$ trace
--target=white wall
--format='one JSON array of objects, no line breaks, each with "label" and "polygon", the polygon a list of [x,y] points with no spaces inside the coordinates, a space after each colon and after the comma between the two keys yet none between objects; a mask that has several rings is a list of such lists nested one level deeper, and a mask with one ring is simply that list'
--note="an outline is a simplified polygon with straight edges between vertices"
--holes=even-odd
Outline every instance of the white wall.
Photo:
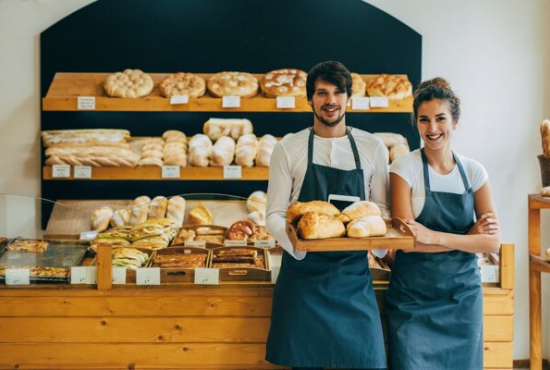
[{"label": "white wall", "polygon": [[[516,306],[514,359],[529,358],[528,337],[527,198],[527,194],[538,192],[540,185],[540,176],[536,156],[541,152],[538,126],[544,116],[550,117],[550,42],[542,36],[550,34],[550,28],[546,19],[550,13],[550,0],[488,0],[480,1],[420,0],[410,1],[388,0],[366,0],[399,19],[423,35],[423,53],[422,76],[428,78],[440,75],[448,79],[463,100],[463,114],[454,144],[457,151],[477,159],[486,166],[490,176],[496,204],[501,217],[503,242],[516,244]],[[39,195],[39,124],[38,41],[39,33],[67,15],[93,0],[0,0],[0,135],[0,193]],[[546,316],[544,334],[544,358],[550,358],[550,338]],[[8,224],[0,212],[0,230],[8,232],[9,225],[14,225],[13,216]],[[21,218],[30,236],[36,233],[21,212]],[[0,196],[0,210],[6,209],[6,201]],[[34,214],[36,207],[29,205],[28,213]],[[550,246],[550,229],[546,236]],[[542,298],[548,302],[548,293]],[[18,233],[26,232],[19,227]]]}]

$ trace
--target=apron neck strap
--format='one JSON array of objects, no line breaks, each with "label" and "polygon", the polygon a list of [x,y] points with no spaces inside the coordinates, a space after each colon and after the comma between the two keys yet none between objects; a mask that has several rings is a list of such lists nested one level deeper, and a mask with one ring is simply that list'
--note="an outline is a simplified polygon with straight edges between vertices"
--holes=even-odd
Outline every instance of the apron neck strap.
[{"label": "apron neck strap", "polygon": [[[421,148],[421,153],[423,165],[423,172],[425,187],[427,190],[431,190],[430,185],[428,167],[428,162],[427,157],[425,153],[424,148]],[[453,157],[458,167],[465,190],[468,191],[470,188],[470,186],[462,164],[455,153],[452,152]]]},{"label": "apron neck strap", "polygon": [[[361,170],[360,158],[357,146],[349,128],[346,127],[346,133],[350,142],[353,153],[356,166],[357,170]],[[315,129],[311,128],[309,137],[308,142],[308,164],[313,164],[313,158],[314,136],[314,130]]]}]

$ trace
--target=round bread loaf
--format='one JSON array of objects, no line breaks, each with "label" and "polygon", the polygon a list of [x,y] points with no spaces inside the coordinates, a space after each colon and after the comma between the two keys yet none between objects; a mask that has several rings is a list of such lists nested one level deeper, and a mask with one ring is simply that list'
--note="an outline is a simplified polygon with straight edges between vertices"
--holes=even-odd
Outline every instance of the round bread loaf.
[{"label": "round bread loaf", "polygon": [[412,85],[406,77],[396,75],[380,74],[367,83],[367,94],[370,96],[377,96],[386,97],[390,99],[402,99],[405,97],[412,95]]},{"label": "round bread loaf", "polygon": [[137,98],[146,96],[150,94],[154,86],[153,80],[151,76],[138,69],[127,69],[122,72],[117,72],[109,76],[104,83],[104,89],[107,95],[111,97],[132,98]]},{"label": "round bread loaf", "polygon": [[279,96],[285,96],[306,97],[306,85],[307,73],[304,71],[296,69],[279,69],[268,72],[264,75],[261,80],[260,86],[266,97],[271,98]]},{"label": "round bread loaf", "polygon": [[245,98],[249,98],[255,96],[258,92],[258,81],[253,75],[243,72],[221,72],[210,77],[207,83],[207,87],[210,94],[215,97],[232,96],[239,96]]},{"label": "round bread loaf", "polygon": [[186,95],[192,98],[197,98],[203,96],[206,90],[204,79],[191,73],[177,72],[179,73],[172,74],[167,77],[160,83],[159,87],[161,95],[168,98],[180,95]]},{"label": "round bread loaf", "polygon": [[360,97],[365,96],[366,90],[366,83],[360,75],[356,73],[351,73],[352,79],[352,96],[358,96]]}]

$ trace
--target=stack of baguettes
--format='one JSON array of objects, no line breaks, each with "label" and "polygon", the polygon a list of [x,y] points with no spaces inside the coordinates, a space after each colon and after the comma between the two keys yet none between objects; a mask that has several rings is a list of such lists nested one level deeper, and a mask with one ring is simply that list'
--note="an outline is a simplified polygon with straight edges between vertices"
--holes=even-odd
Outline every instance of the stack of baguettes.
[{"label": "stack of baguettes", "polygon": [[291,205],[287,211],[287,222],[297,224],[298,235],[304,239],[322,239],[340,237],[346,236],[356,238],[379,236],[384,236],[387,230],[385,222],[382,218],[379,207],[374,203],[367,201],[362,201],[356,202],[349,206],[341,212],[335,206],[328,202],[322,201],[312,201],[310,202],[297,202]]},{"label": "stack of baguettes", "polygon": [[45,155],[47,156],[46,165],[66,164],[74,166],[113,167],[119,166],[135,167],[139,160],[139,156],[132,151],[128,142],[130,137],[130,132],[126,130],[114,129],[90,129],[88,130],[62,130],[44,131],[41,133],[44,145],[46,148]]}]

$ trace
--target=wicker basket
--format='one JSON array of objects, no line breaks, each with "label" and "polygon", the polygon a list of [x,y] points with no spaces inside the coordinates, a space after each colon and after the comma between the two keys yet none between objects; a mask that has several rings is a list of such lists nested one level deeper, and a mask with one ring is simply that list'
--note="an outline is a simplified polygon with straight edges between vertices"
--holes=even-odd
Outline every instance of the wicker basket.
[{"label": "wicker basket", "polygon": [[550,186],[550,157],[547,157],[543,155],[539,155],[538,157],[540,165],[542,184],[543,187]]}]

